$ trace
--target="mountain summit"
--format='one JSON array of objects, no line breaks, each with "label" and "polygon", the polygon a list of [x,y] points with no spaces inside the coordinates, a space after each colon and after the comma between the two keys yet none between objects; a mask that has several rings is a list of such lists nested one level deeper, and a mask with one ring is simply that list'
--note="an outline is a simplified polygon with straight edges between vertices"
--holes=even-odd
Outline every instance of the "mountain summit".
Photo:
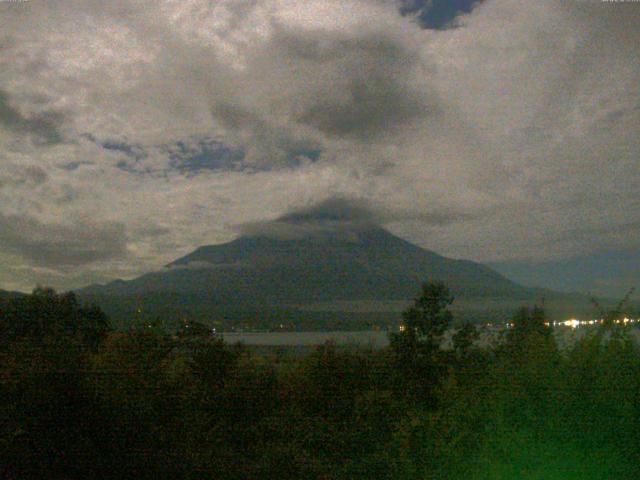
[{"label": "mountain summit", "polygon": [[295,228],[282,238],[283,229],[279,229],[280,238],[264,235],[244,236],[226,244],[201,247],[189,254],[169,264],[164,271],[146,278],[163,281],[153,286],[181,291],[205,290],[208,295],[221,301],[243,297],[241,302],[259,301],[263,303],[274,304],[345,300],[407,300],[414,296],[421,283],[427,279],[439,279],[448,284],[455,294],[465,296],[501,296],[518,294],[524,289],[487,267],[471,261],[449,259],[410,243],[381,228],[366,224],[354,226],[299,227],[316,230],[310,235],[295,237]]},{"label": "mountain summit", "polygon": [[428,279],[442,280],[451,288],[458,301],[475,299],[492,302],[498,299],[523,300],[533,298],[532,290],[521,287],[485,266],[471,261],[450,259],[412,244],[379,227],[362,223],[337,226],[333,224],[321,226],[298,225],[306,234],[297,229],[285,232],[281,226],[271,231],[242,236],[226,244],[203,246],[169,264],[164,268],[129,281],[118,280],[103,286],[91,286],[78,293],[103,305],[116,304],[117,316],[140,310],[156,312],[158,316],[184,314],[215,317],[215,312],[272,312],[284,309],[304,311],[306,316],[311,311],[343,312],[353,320],[353,305],[357,303],[359,312],[395,311],[394,316],[416,296],[422,282]]},{"label": "mountain summit", "polygon": [[339,201],[331,201],[309,210],[292,213],[274,221],[242,225],[239,238],[225,244],[204,246],[168,264],[161,270],[127,281],[118,280],[103,286],[92,286],[78,292],[104,304],[114,303],[128,305],[124,310],[147,311],[165,313],[213,316],[218,312],[271,312],[287,309],[302,312],[342,312],[351,317],[356,313],[398,312],[414,298],[423,282],[430,279],[444,281],[456,296],[456,308],[487,309],[496,310],[496,306],[512,311],[522,302],[531,303],[557,295],[553,292],[522,287],[486,266],[472,261],[451,259],[422,248],[394,235],[376,224],[376,219],[366,208]]}]

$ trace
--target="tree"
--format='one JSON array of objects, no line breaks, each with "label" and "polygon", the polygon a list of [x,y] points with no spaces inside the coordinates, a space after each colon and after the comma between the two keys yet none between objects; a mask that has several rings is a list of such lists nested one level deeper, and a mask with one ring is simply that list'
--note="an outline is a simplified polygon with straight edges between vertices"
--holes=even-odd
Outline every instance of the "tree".
[{"label": "tree", "polygon": [[457,331],[453,336],[452,339],[454,349],[460,357],[466,357],[474,343],[479,338],[479,333],[475,325],[470,322],[465,322]]},{"label": "tree", "polygon": [[177,331],[177,336],[182,338],[191,337],[211,337],[213,334],[213,330],[202,323],[194,321],[184,321]]},{"label": "tree", "polygon": [[444,333],[449,327],[453,317],[448,307],[453,301],[453,297],[444,283],[437,281],[428,281],[422,285],[421,295],[415,299],[414,304],[402,313],[404,324],[401,332],[390,336],[391,348],[395,355],[398,370],[401,379],[400,386],[402,390],[408,389],[427,402],[435,406],[434,387],[438,385],[446,374],[447,366],[440,347]]},{"label": "tree", "polygon": [[596,310],[599,317],[602,321],[602,325],[604,329],[612,329],[615,324],[619,324],[625,317],[632,317],[631,298],[636,288],[631,288],[627,293],[623,299],[612,308],[607,309],[602,306],[595,296],[591,296],[590,299]]},{"label": "tree", "polygon": [[543,308],[536,305],[532,308],[526,307],[520,307],[511,319],[512,329],[509,333],[509,339],[510,343],[520,343],[524,340],[536,336],[547,339],[551,337],[552,331],[545,312]]},{"label": "tree", "polygon": [[414,304],[402,313],[404,324],[404,333],[407,337],[424,346],[431,349],[438,349],[444,333],[449,327],[453,318],[448,306],[452,304],[454,298],[445,284],[439,281],[427,281],[422,286],[421,295],[415,299]]},{"label": "tree", "polygon": [[21,339],[28,338],[39,341],[47,337],[77,337],[86,346],[95,349],[106,336],[111,329],[108,318],[98,306],[81,306],[73,292],[59,294],[50,288],[37,287],[32,294],[7,300],[0,309],[0,342],[10,342]]}]

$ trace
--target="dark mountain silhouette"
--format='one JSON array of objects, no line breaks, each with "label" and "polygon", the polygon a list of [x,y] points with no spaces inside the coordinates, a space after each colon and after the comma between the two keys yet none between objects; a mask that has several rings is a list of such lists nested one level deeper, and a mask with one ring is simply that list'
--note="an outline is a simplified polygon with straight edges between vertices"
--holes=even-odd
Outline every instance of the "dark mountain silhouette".
[{"label": "dark mountain silhouette", "polygon": [[[160,271],[149,273],[129,281],[118,280],[105,285],[90,286],[77,292],[85,299],[96,302],[113,315],[128,315],[132,312],[145,312],[160,316],[185,314],[213,318],[220,315],[230,318],[239,312],[253,312],[243,317],[270,316],[272,312],[287,310],[287,319],[302,312],[333,312],[332,318],[356,318],[356,314],[393,313],[394,318],[417,294],[423,282],[430,279],[444,281],[455,294],[457,310],[474,310],[476,318],[502,312],[503,319],[522,303],[556,302],[564,305],[576,304],[574,297],[538,288],[527,288],[519,285],[486,266],[472,261],[451,259],[417,246],[394,235],[376,224],[377,219],[363,206],[337,199],[326,202],[309,210],[292,213],[272,222],[243,225],[239,238],[226,244],[204,246],[172,262]],[[584,297],[577,302],[585,304]]]},{"label": "dark mountain silhouette", "polygon": [[116,281],[104,286],[94,286],[84,289],[83,293],[125,295],[164,292],[195,294],[215,303],[226,304],[250,304],[272,305],[342,300],[404,300],[412,298],[422,282],[429,278],[445,281],[457,295],[467,297],[504,296],[525,298],[530,292],[485,266],[471,261],[450,259],[412,244],[378,227],[360,226],[325,231],[321,234],[294,239],[279,239],[262,236],[242,237],[225,244],[200,247],[193,252],[171,263],[161,271],[150,273],[130,281]]},{"label": "dark mountain silhouette", "polygon": [[412,298],[421,282],[431,278],[445,281],[456,294],[464,296],[510,296],[523,294],[525,290],[489,268],[475,262],[449,259],[414,245],[378,227],[360,226],[326,231],[320,234],[297,239],[278,239],[261,236],[240,238],[227,244],[201,247],[192,253],[169,264],[166,271],[153,275],[167,280],[163,288],[192,292],[193,282],[197,277],[199,287],[222,301],[233,299],[242,293],[246,301],[258,301],[277,304],[341,300],[403,300]]},{"label": "dark mountain silhouette", "polygon": [[7,299],[15,298],[27,295],[25,294],[20,292],[10,291],[0,289],[0,300]]},{"label": "dark mountain silhouette", "polygon": [[533,302],[553,296],[553,292],[522,287],[483,265],[471,261],[450,259],[412,244],[381,228],[369,225],[333,226],[299,238],[276,238],[264,236],[244,236],[226,244],[204,246],[166,266],[163,270],[146,274],[129,281],[118,280],[103,286],[92,286],[79,291],[80,295],[109,309],[109,304],[125,301],[128,311],[135,309],[200,314],[217,309],[252,312],[287,308],[304,309],[315,304],[313,309],[339,311],[346,302],[377,302],[370,310],[377,310],[382,302],[408,303],[417,293],[421,283],[428,279],[442,280],[449,286],[460,303],[508,303],[511,310],[518,302]]},{"label": "dark mountain silhouette", "polygon": [[[600,297],[623,298],[631,287],[640,286],[640,249],[631,249],[624,251],[602,251],[585,254],[581,254],[569,259],[551,260],[543,262],[509,261],[496,262],[490,265],[495,270],[523,285],[532,286],[542,285],[555,290],[567,292],[590,292]],[[637,288],[632,298],[640,301],[640,292]]]}]

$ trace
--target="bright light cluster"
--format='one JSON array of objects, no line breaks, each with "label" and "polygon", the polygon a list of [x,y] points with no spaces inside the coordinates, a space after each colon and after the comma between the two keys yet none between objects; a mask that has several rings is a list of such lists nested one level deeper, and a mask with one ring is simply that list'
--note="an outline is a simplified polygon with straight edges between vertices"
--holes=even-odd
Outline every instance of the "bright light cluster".
[{"label": "bright light cluster", "polygon": [[[558,326],[562,327],[563,326],[572,328],[576,328],[586,326],[600,325],[600,324],[604,323],[604,319],[582,320],[573,318],[563,321],[544,322],[544,326]],[[614,324],[621,324],[625,325],[639,323],[640,319],[634,319],[626,317],[622,319],[618,319],[613,321]],[[486,327],[497,328],[503,327],[512,328],[515,326],[513,322],[509,322],[502,324],[486,323]]]},{"label": "bright light cluster", "polygon": [[[586,320],[571,319],[559,322],[553,322],[553,326],[565,326],[575,328],[582,326],[598,325],[603,323],[605,321],[602,319]],[[618,319],[613,321],[614,324],[629,324],[636,323],[638,320],[626,317],[622,319]]]}]

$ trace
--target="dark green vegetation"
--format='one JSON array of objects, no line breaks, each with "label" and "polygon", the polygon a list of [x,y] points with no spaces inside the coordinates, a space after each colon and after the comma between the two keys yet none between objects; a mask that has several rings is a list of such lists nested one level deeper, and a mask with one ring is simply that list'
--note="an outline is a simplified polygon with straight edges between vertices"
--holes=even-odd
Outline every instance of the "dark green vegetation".
[{"label": "dark green vegetation", "polygon": [[[57,295],[51,290],[37,289],[32,296],[0,300],[0,479],[54,478],[253,479],[637,479],[640,472],[640,353],[627,328],[612,321],[593,331],[569,350],[559,351],[541,309],[520,309],[500,346],[487,351],[473,347],[475,328],[466,324],[454,337],[454,350],[444,351],[437,344],[451,320],[449,291],[440,283],[427,283],[414,305],[403,314],[407,329],[392,338],[392,347],[383,351],[347,350],[326,344],[307,356],[263,355],[204,336],[203,325],[182,328],[179,336],[166,336],[153,324],[138,324],[126,332],[113,332],[99,309],[80,306],[72,294]],[[611,321],[625,313],[621,307],[606,317]]]},{"label": "dark green vegetation", "polygon": [[24,294],[19,292],[8,291],[0,289],[0,300],[5,299],[14,298],[22,296],[24,296]]},{"label": "dark green vegetation", "polygon": [[134,316],[150,319],[161,318],[169,329],[174,328],[168,322],[177,318],[194,318],[221,329],[242,325],[247,329],[267,330],[282,323],[299,330],[355,330],[370,329],[372,325],[385,326],[395,323],[414,295],[415,286],[426,278],[443,281],[449,286],[458,299],[454,307],[457,318],[474,321],[505,321],[522,302],[534,303],[544,300],[548,312],[555,320],[591,313],[587,297],[520,286],[487,267],[471,261],[450,259],[412,244],[377,226],[367,223],[332,223],[305,223],[309,218],[285,218],[278,228],[294,229],[295,236],[274,238],[267,235],[243,236],[226,244],[202,247],[170,264],[162,271],[147,274],[130,281],[116,281],[103,286],[93,286],[77,291],[81,298],[103,305],[116,324],[125,325]]}]

